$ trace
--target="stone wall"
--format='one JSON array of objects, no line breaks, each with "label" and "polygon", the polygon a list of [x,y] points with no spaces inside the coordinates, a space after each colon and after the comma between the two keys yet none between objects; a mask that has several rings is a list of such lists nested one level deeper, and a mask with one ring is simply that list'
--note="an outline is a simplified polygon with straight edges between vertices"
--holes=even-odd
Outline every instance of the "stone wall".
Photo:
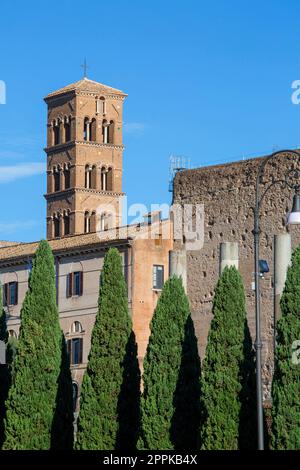
[{"label": "stone wall", "polygon": [[[200,251],[187,251],[187,289],[198,339],[201,359],[203,359],[212,315],[212,305],[214,290],[220,271],[220,243],[225,242],[237,242],[239,249],[239,268],[245,285],[248,320],[253,340],[255,336],[255,319],[253,282],[254,278],[253,231],[253,209],[255,198],[255,181],[262,158],[178,172],[174,182],[174,203],[185,204],[204,204],[204,246]],[[300,242],[300,232],[298,227],[294,226],[286,228],[286,215],[291,210],[293,193],[290,188],[281,184],[274,184],[265,197],[261,209],[261,229],[260,258],[268,261],[270,270],[261,281],[261,308],[263,347],[263,378],[265,398],[269,398],[274,356],[274,288],[273,256],[274,236],[290,230],[293,250]],[[269,161],[265,169],[265,176],[261,183],[262,192],[273,180],[282,180],[289,169],[297,166],[297,157],[286,154]]]}]

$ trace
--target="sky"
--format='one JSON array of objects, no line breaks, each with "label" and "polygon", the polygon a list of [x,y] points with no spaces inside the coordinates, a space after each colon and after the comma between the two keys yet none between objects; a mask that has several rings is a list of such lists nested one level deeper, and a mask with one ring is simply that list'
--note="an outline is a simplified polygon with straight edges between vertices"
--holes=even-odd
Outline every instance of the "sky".
[{"label": "sky", "polygon": [[142,203],[150,210],[152,204],[170,203],[169,180],[169,155],[180,155],[190,159],[191,168],[271,153],[275,149],[300,147],[300,106],[292,103],[292,83],[300,78],[300,55],[299,0],[213,0],[118,0],[112,1],[92,0],[88,2],[62,0],[58,3],[45,1],[2,0],[0,6],[0,104],[3,99],[3,82],[6,88],[6,103],[0,105],[0,240],[31,241],[45,237],[46,204],[43,196],[46,191],[45,155],[47,112],[43,97],[50,92],[82,78],[83,71],[80,66],[86,56],[89,67],[87,77],[129,93],[124,106],[124,164],[123,184],[129,204]]}]

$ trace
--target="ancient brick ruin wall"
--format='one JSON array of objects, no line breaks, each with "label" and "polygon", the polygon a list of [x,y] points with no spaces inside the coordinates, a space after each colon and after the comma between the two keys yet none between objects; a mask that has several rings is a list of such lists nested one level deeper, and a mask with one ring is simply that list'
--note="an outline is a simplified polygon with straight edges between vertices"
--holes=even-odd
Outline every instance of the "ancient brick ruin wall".
[{"label": "ancient brick ruin wall", "polygon": [[[199,251],[187,251],[187,289],[198,339],[201,359],[203,359],[212,315],[212,303],[214,290],[219,274],[220,242],[239,242],[239,269],[244,280],[249,327],[254,341],[255,335],[255,321],[254,292],[252,286],[254,268],[253,251],[253,210],[255,195],[255,181],[261,161],[261,158],[179,172],[174,180],[174,203],[187,204],[204,204],[204,247]],[[267,259],[271,270],[261,282],[261,308],[263,347],[263,378],[265,398],[269,398],[274,356],[274,303],[273,274],[273,255],[274,235],[291,231],[293,250],[300,242],[300,229],[296,226],[285,228],[286,214],[291,210],[293,192],[289,188],[282,185],[274,185],[267,194],[261,209],[261,228],[260,259]],[[262,188],[271,182],[272,175],[276,180],[283,178],[288,169],[297,165],[295,156],[285,155],[272,160],[267,164]]]}]

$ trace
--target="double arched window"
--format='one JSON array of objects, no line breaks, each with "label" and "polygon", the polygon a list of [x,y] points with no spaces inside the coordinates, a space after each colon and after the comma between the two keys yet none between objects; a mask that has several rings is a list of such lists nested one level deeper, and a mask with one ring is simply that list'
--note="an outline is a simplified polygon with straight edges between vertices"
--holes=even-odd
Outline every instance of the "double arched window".
[{"label": "double arched window", "polygon": [[107,121],[105,118],[102,123],[102,129],[103,143],[106,144],[110,144],[114,143],[114,121]]},{"label": "double arched window", "polygon": [[84,233],[88,233],[95,232],[96,230],[96,212],[94,211],[91,212],[87,210],[84,214]]}]

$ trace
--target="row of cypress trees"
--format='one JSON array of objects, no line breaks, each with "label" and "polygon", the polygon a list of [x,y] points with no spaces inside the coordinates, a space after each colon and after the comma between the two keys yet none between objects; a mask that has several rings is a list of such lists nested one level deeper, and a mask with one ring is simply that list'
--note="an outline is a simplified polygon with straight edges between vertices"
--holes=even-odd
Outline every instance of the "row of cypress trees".
[{"label": "row of cypress trees", "polygon": [[[205,358],[201,370],[196,339],[188,301],[180,279],[174,276],[166,282],[152,319],[149,343],[143,366],[142,395],[140,396],[141,380],[137,357],[137,348],[128,309],[127,292],[120,255],[116,249],[111,249],[106,256],[100,280],[99,311],[94,326],[87,369],[83,381],[75,449],[175,449],[184,450],[207,449],[250,449],[256,446],[255,365],[251,339],[246,319],[245,296],[241,276],[235,268],[225,268],[216,287],[213,305],[213,314]],[[0,432],[5,427],[4,449],[69,449],[73,447],[72,385],[64,338],[60,327],[56,302],[54,265],[52,252],[47,242],[42,240],[36,254],[21,314],[22,319],[17,354],[12,368],[6,369],[6,379],[1,381]],[[290,341],[299,333],[300,279],[300,250],[294,254],[282,300],[283,314],[278,326],[278,341],[273,389],[273,448],[300,448],[299,435],[299,368],[291,368]],[[3,326],[0,332],[3,337],[8,334]],[[5,410],[2,402],[6,396]],[[291,394],[287,396],[287,387]]]}]

